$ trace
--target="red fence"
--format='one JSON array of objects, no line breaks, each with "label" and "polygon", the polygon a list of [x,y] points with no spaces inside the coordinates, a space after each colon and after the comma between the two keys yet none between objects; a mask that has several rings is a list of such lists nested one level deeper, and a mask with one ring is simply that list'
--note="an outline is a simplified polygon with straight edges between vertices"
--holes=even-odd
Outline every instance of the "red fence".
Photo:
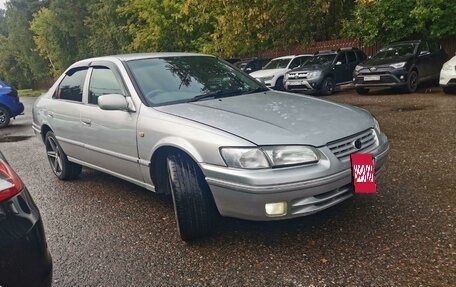
[{"label": "red fence", "polygon": [[[298,45],[288,48],[277,49],[260,52],[253,56],[268,58],[273,58],[288,55],[293,55],[310,53],[314,53],[318,51],[325,50],[336,50],[342,47],[357,47],[364,51],[368,55],[373,55],[380,49],[382,45],[378,44],[371,46],[367,47],[363,46],[359,40],[351,39],[335,39],[337,40],[332,40],[317,42],[307,45]],[[442,46],[449,56],[455,55],[456,49],[456,38],[452,38],[441,41]]]}]

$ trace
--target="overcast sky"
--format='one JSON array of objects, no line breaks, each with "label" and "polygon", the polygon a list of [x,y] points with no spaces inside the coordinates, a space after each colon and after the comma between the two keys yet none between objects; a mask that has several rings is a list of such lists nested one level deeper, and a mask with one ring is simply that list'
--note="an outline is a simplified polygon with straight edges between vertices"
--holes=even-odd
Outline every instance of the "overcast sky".
[{"label": "overcast sky", "polygon": [[8,1],[6,0],[0,0],[0,9],[4,9],[5,7],[5,3]]}]

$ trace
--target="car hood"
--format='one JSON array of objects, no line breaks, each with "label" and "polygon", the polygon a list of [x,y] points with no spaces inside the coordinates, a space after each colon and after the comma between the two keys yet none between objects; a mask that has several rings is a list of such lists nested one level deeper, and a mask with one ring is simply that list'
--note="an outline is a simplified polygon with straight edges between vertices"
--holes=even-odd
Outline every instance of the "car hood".
[{"label": "car hood", "polygon": [[412,55],[408,55],[410,56],[401,56],[382,58],[372,58],[367,60],[363,63],[360,65],[365,66],[376,66],[387,65],[401,62],[405,62],[409,60],[414,56]]},{"label": "car hood", "polygon": [[249,74],[253,77],[256,78],[262,78],[267,77],[274,76],[278,74],[284,74],[290,69],[286,69],[275,69],[259,70]]},{"label": "car hood", "polygon": [[369,112],[361,109],[307,96],[281,92],[269,91],[265,92],[196,102],[157,107],[157,110],[183,118],[201,123],[233,134],[259,145],[274,145],[301,144],[317,146],[322,146],[330,142],[373,127],[373,119]]},{"label": "car hood", "polygon": [[327,68],[331,63],[332,62],[326,62],[328,63],[320,64],[306,65],[293,69],[291,72],[311,71],[319,70],[323,70]]}]

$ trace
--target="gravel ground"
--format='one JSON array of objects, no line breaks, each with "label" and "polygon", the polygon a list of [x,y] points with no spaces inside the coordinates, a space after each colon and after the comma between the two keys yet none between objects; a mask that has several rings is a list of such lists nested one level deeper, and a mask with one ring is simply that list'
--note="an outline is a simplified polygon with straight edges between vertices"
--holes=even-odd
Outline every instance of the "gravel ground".
[{"label": "gravel ground", "polygon": [[190,244],[183,243],[176,233],[172,204],[169,198],[159,196],[126,182],[96,171],[85,169],[80,180],[61,182],[53,175],[45,157],[44,148],[31,129],[31,107],[35,98],[23,98],[26,108],[26,115],[17,118],[10,127],[0,130],[0,149],[27,185],[42,213],[54,264],[54,286],[456,286],[456,95],[443,95],[439,88],[423,89],[414,94],[394,94],[390,91],[376,92],[367,96],[359,96],[350,91],[344,91],[327,98],[335,101],[352,104],[368,109],[376,116],[389,139],[392,147],[389,163],[378,183],[378,195],[358,195],[343,203],[321,213],[303,218],[278,222],[251,222],[225,218],[212,237]]}]

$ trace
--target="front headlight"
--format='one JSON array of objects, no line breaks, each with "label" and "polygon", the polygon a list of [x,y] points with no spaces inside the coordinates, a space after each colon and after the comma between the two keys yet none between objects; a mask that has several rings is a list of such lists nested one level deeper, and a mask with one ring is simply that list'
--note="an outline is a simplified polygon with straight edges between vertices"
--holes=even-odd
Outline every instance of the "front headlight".
[{"label": "front headlight", "polygon": [[403,68],[405,66],[406,62],[398,62],[400,63],[391,64],[390,66],[394,68],[395,69]]},{"label": "front headlight", "polygon": [[317,71],[319,70],[315,71],[312,71],[308,72],[307,76],[309,80],[310,79],[316,78],[320,77],[321,73],[321,71]]},{"label": "front headlight", "polygon": [[307,146],[278,146],[274,147],[264,147],[262,148],[267,155],[273,166],[279,166],[294,165],[319,162],[319,157],[315,149],[311,147]]},{"label": "front headlight", "polygon": [[314,148],[306,146],[266,146],[268,147],[256,148],[222,148],[221,151],[222,158],[229,167],[249,169],[260,169],[273,167],[294,165],[318,162],[319,156]]},{"label": "front headlight", "polygon": [[355,68],[355,72],[359,72],[362,68],[363,70],[363,66],[357,65]]},{"label": "front headlight", "polygon": [[376,118],[374,117],[373,116],[374,123],[374,127],[378,134],[381,134],[381,132],[379,124]]},{"label": "front headlight", "polygon": [[267,77],[263,77],[259,78],[260,81],[264,81],[263,82],[272,80],[274,77],[275,76],[269,76]]}]

